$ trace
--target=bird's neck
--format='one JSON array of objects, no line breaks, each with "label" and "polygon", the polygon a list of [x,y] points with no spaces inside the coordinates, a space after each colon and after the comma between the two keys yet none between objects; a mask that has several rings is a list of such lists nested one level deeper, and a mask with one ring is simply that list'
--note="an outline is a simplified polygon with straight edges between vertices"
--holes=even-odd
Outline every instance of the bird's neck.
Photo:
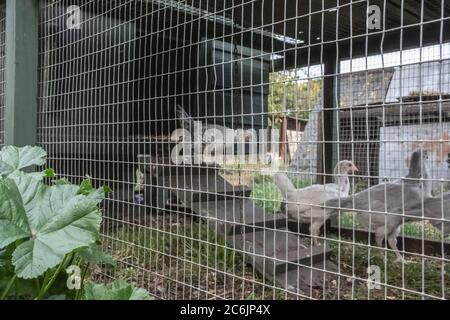
[{"label": "bird's neck", "polygon": [[423,179],[425,179],[424,184],[424,193],[426,197],[430,197],[432,196],[433,182],[429,179],[431,179],[431,177],[429,173],[428,168],[426,164],[424,164],[423,167]]},{"label": "bird's neck", "polygon": [[338,176],[336,179],[336,183],[338,184],[339,188],[340,191],[345,194],[349,194],[348,193],[350,189],[350,185],[348,175],[344,175],[342,176]]},{"label": "bird's neck", "polygon": [[428,198],[432,196],[432,181],[429,179],[431,178],[427,164],[422,161],[420,161],[411,166],[410,172],[408,176],[406,177],[410,178],[414,178],[409,181],[409,182],[414,184],[418,182],[419,179],[424,179],[422,186],[424,196]]}]

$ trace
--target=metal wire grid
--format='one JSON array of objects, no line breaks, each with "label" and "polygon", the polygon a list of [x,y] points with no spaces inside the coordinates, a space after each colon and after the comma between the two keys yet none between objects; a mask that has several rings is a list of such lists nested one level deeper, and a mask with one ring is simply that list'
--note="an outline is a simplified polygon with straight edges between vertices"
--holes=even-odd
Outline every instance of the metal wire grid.
[{"label": "metal wire grid", "polygon": [[[166,299],[330,298],[334,299],[449,298],[448,242],[439,230],[417,223],[403,228],[401,242],[413,251],[406,254],[415,264],[394,263],[392,251],[387,245],[381,248],[367,240],[368,234],[349,213],[339,213],[318,239],[324,244],[318,249],[309,244],[309,231],[297,222],[279,215],[281,195],[272,181],[273,172],[287,170],[298,187],[337,177],[330,168],[341,160],[352,160],[361,171],[350,178],[351,192],[358,192],[383,181],[404,177],[411,151],[421,146],[429,150],[433,162],[430,169],[435,195],[441,194],[450,182],[450,172],[444,164],[449,152],[449,47],[446,43],[450,8],[448,1],[374,1],[380,8],[381,30],[368,31],[366,27],[367,1],[208,1],[204,0],[172,1],[41,1],[40,52],[39,142],[49,153],[51,166],[61,175],[79,183],[88,174],[95,184],[109,184],[114,191],[104,205],[105,221],[103,229],[104,245],[120,263],[117,270],[98,270],[98,278],[127,278],[148,289],[155,296]],[[220,131],[223,127],[246,130],[272,129],[257,136],[267,138],[269,143],[251,141],[246,148],[257,146],[262,155],[258,163],[250,165],[232,153],[218,171],[203,163],[174,164],[167,161],[178,141],[169,138],[173,131],[197,120]],[[278,161],[287,151],[282,130],[299,131],[299,126],[291,128],[286,117],[308,121],[301,140],[289,166]],[[367,290],[369,281],[366,267],[379,266],[381,289]],[[66,8],[77,5],[81,12],[79,28],[68,29],[66,21],[74,12]],[[262,210],[266,220],[258,225],[247,223],[245,217],[255,220]],[[429,36],[428,29],[437,26],[435,44]],[[177,118],[176,105],[180,105],[187,113]],[[304,247],[312,258],[297,257]],[[221,140],[214,142],[216,151],[222,147]],[[408,198],[404,199],[401,213],[405,213]],[[407,238],[414,231],[419,240]],[[394,212],[380,212],[388,217]]]},{"label": "metal wire grid", "polygon": [[4,109],[5,103],[4,99],[5,81],[5,22],[6,18],[5,11],[5,1],[0,1],[0,145],[4,145]]}]

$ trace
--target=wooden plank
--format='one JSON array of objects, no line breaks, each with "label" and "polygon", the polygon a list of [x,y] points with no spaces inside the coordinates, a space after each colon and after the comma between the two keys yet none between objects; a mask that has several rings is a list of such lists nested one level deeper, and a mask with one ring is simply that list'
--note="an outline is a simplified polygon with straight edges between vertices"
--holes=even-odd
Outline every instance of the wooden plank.
[{"label": "wooden plank", "polygon": [[[397,239],[399,250],[403,250],[407,253],[415,253],[429,255],[442,256],[443,253],[446,256],[450,255],[450,240],[439,241],[407,236],[403,237],[399,236]],[[329,228],[329,232],[335,234],[340,234],[340,236],[359,242],[368,243],[369,236],[369,232],[365,230],[354,230],[342,227],[340,228],[332,224]],[[370,245],[376,246],[374,233],[370,233]]]},{"label": "wooden plank", "polygon": [[[441,256],[443,252],[445,255],[450,255],[450,240],[441,241],[425,239],[423,240],[418,237],[404,236],[406,237],[399,236],[397,239],[399,249],[407,252],[429,255],[434,255]],[[344,227],[339,228],[337,225],[337,221],[335,218],[331,218],[321,230],[321,235],[324,236],[324,227],[326,227],[326,236],[331,234],[340,236],[353,241],[368,244],[369,234],[366,230],[346,228]],[[309,224],[300,224],[289,221],[288,224],[289,229],[302,234],[309,235]],[[370,245],[376,246],[375,239],[375,233],[370,233]],[[422,251],[422,243],[424,249]]]},{"label": "wooden plank", "polygon": [[251,194],[252,190],[244,186],[239,186],[241,187],[236,187],[231,190],[220,191],[216,192],[212,191],[199,191],[193,192],[192,196],[190,199],[191,202],[204,202],[211,201],[209,202],[224,201],[226,200],[231,201],[237,198],[248,198]]},{"label": "wooden plank", "polygon": [[285,273],[279,273],[272,279],[276,285],[285,289],[289,292],[299,294],[303,294],[309,297],[311,288],[322,288],[328,284],[333,280],[337,279],[336,273],[338,270],[338,266],[329,260],[323,260],[325,261],[315,263],[312,267],[306,266],[301,266],[296,269],[289,270]]},{"label": "wooden plank", "polygon": [[226,235],[238,233],[251,232],[259,227],[272,228],[280,228],[286,225],[286,217],[283,215],[271,215],[267,214],[251,200],[247,199],[236,199],[234,200],[212,202],[204,202],[192,203],[188,206],[192,211],[205,218],[206,218],[207,222],[220,232],[222,235]]},{"label": "wooden plank", "polygon": [[214,201],[224,200],[227,199],[232,200],[236,198],[248,197],[251,193],[251,189],[241,186],[236,187],[230,184],[220,176],[213,175],[207,176],[203,175],[199,176],[198,175],[186,176],[174,175],[172,176],[165,176],[152,179],[152,185],[157,185],[168,190],[183,203]]},{"label": "wooden plank", "polygon": [[329,247],[321,246],[309,246],[305,245],[301,238],[286,229],[281,229],[277,230],[264,230],[252,233],[240,235],[236,235],[233,243],[234,247],[242,251],[246,261],[252,264],[260,273],[274,276],[280,273],[285,273],[290,270],[294,270],[300,266],[310,266],[316,263],[322,262],[328,258],[330,253]]},{"label": "wooden plank", "polygon": [[167,188],[175,197],[184,203],[206,202],[209,201],[211,202],[228,200],[231,201],[244,198],[249,197],[251,193],[250,189],[243,187],[236,187],[232,189],[225,189],[221,187],[224,185],[217,184],[210,187],[209,190],[200,184],[195,183],[191,185],[192,184],[185,184],[177,185],[176,182],[167,182]]},{"label": "wooden plank", "polygon": [[[213,174],[218,171],[219,167],[211,165],[205,163],[197,164],[174,164],[170,158],[166,157],[162,157],[154,155],[143,155],[141,154],[137,156],[139,165],[142,171],[146,170],[145,171],[155,176],[166,176],[174,174],[190,174],[188,175],[197,174]],[[182,173],[182,171],[186,171],[186,173]],[[162,143],[168,143],[163,141]]]},{"label": "wooden plank", "polygon": [[146,181],[151,181],[151,185],[156,185],[170,189],[173,194],[183,203],[214,201],[218,201],[228,199],[232,200],[237,197],[248,197],[251,193],[251,189],[245,186],[235,186],[228,182],[221,176],[217,167],[204,165],[199,166],[197,165],[190,166],[169,164],[165,162],[157,163],[157,161],[169,161],[166,159],[154,159],[153,157],[140,155],[138,158],[140,163],[141,171],[147,171],[150,176]]},{"label": "wooden plank", "polygon": [[153,173],[150,177],[151,184],[168,188],[181,202],[186,203],[209,201],[217,201],[227,199],[232,199],[238,197],[248,197],[251,193],[251,189],[244,186],[234,186],[227,181],[221,176],[216,169],[179,167],[174,172],[171,168],[168,172],[167,167],[159,166],[154,168]]}]

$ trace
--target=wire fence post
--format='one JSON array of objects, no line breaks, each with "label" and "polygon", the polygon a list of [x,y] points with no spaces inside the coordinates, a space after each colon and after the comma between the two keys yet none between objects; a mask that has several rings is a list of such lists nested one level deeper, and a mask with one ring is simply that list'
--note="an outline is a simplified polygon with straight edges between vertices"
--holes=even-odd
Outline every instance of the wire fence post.
[{"label": "wire fence post", "polygon": [[39,2],[34,0],[6,0],[6,55],[5,59],[6,63],[5,78],[5,145],[15,145],[19,146],[28,145],[32,145],[36,144],[38,78],[38,25],[39,21],[38,8]]}]

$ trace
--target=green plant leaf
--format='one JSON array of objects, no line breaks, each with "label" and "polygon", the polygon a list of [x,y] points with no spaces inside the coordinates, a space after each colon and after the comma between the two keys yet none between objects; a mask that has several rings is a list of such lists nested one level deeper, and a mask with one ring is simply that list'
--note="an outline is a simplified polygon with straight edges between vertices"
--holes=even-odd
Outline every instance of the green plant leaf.
[{"label": "green plant leaf", "polygon": [[88,175],[87,178],[83,180],[79,187],[78,193],[84,195],[95,198],[103,200],[105,196],[107,190],[105,186],[101,188],[95,189],[93,186],[91,178]]},{"label": "green plant leaf", "polygon": [[17,187],[12,180],[0,180],[0,249],[4,248],[13,242],[20,239],[26,238],[31,232],[31,230],[27,216],[23,205],[21,196]]},{"label": "green plant leaf", "polygon": [[[10,298],[11,299],[15,299],[19,298],[20,300],[25,299],[32,299],[36,296],[37,292],[36,288],[33,282],[35,280],[28,280],[17,278],[15,281],[13,286],[9,292],[6,296],[6,299]],[[14,269],[12,268],[0,268],[0,294],[5,290],[7,286],[10,281],[15,275]]]},{"label": "green plant leaf", "polygon": [[29,209],[29,205],[33,206],[32,202],[38,192],[40,187],[42,184],[42,180],[44,176],[42,173],[25,173],[21,171],[15,171],[9,175],[8,179],[13,181],[17,187],[22,199],[22,202],[25,208],[25,210]]},{"label": "green plant leaf", "polygon": [[34,165],[40,166],[45,164],[47,155],[46,151],[40,147],[25,146],[25,147],[6,146],[1,149],[0,154],[0,174],[6,176],[17,170],[21,170]]},{"label": "green plant leaf", "polygon": [[80,185],[79,192],[81,194],[87,195],[91,193],[94,189],[92,184],[92,180],[89,178],[87,178],[83,180]]},{"label": "green plant leaf", "polygon": [[98,244],[94,243],[87,248],[83,248],[79,253],[79,256],[86,262],[97,265],[103,264],[108,265],[114,267],[116,266],[116,263],[112,257],[112,256],[102,250],[102,249]]},{"label": "green plant leaf", "polygon": [[54,169],[50,168],[49,168],[45,170],[44,173],[45,177],[50,178],[51,178],[55,177],[55,173]]},{"label": "green plant leaf", "polygon": [[103,187],[103,192],[106,194],[112,193],[113,190],[107,185],[106,185],[104,186]]},{"label": "green plant leaf", "polygon": [[9,268],[13,265],[11,265],[11,260],[12,254],[15,248],[15,244],[11,244],[5,248],[0,250],[0,268]]},{"label": "green plant leaf", "polygon": [[0,250],[0,268],[1,268],[5,267],[8,263],[9,259],[8,259],[6,250],[4,249],[5,250]]},{"label": "green plant leaf", "polygon": [[52,179],[52,184],[57,185],[61,185],[70,184],[70,182],[67,178],[63,177],[64,178],[53,180]]},{"label": "green plant leaf", "polygon": [[145,289],[135,287],[135,286],[124,281],[119,280],[112,283],[108,285],[97,284],[90,282],[86,284],[85,288],[84,299],[87,300],[151,300],[153,299]]},{"label": "green plant leaf", "polygon": [[101,216],[97,207],[101,199],[98,192],[87,196],[78,194],[79,186],[69,185],[63,185],[47,186],[25,174],[16,174],[14,179],[19,183],[19,188],[12,179],[0,180],[0,198],[3,202],[0,206],[0,249],[12,242],[21,239],[25,241],[16,248],[12,256],[12,262],[19,278],[30,279],[40,276],[47,270],[59,264],[67,254],[78,248],[86,247],[97,240],[101,221]]}]

